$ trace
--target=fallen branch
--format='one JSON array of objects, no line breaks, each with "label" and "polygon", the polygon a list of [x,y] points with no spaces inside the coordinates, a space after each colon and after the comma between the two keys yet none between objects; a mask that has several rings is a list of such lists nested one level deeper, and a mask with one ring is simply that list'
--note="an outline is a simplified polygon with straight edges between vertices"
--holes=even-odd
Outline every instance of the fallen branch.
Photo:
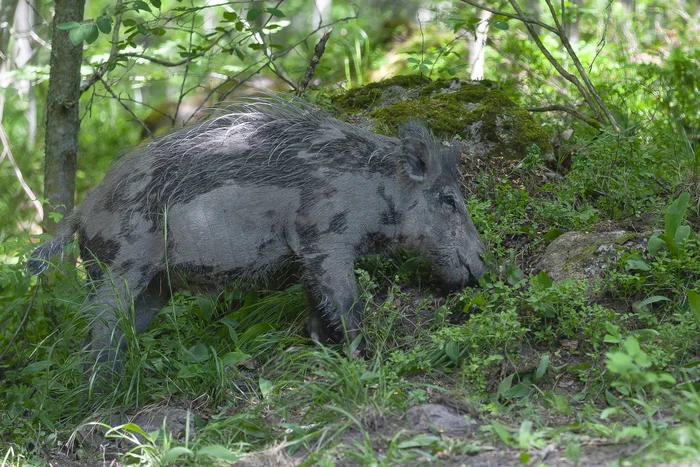
[{"label": "fallen branch", "polygon": [[305,91],[311,80],[314,74],[315,69],[325,51],[325,47],[332,31],[332,28],[325,32],[316,45],[314,51],[315,51],[305,74],[296,92],[297,96],[301,96]]}]

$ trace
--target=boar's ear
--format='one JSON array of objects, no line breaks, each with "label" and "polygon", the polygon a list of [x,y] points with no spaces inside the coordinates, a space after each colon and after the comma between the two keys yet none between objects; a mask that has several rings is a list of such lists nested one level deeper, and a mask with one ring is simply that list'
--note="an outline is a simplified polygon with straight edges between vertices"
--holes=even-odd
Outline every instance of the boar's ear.
[{"label": "boar's ear", "polygon": [[424,122],[413,120],[405,124],[399,128],[399,134],[402,145],[402,153],[404,168],[409,178],[414,181],[424,181],[428,167],[428,161],[429,153],[428,142],[433,138],[429,130]]}]

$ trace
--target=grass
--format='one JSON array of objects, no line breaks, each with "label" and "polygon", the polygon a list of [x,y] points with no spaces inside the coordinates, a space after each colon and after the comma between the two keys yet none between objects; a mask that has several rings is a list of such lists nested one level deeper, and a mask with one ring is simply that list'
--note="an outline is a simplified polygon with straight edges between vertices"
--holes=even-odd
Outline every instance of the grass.
[{"label": "grass", "polygon": [[[356,272],[367,311],[364,328],[367,344],[366,358],[349,358],[341,346],[317,346],[303,336],[305,302],[298,284],[280,292],[233,288],[214,298],[180,292],[144,334],[127,333],[126,371],[110,391],[99,391],[84,377],[86,313],[83,269],[63,264],[40,289],[28,320],[0,367],[0,465],[46,465],[47,461],[70,458],[74,465],[93,465],[100,453],[74,444],[78,457],[65,453],[77,428],[122,413],[132,414],[145,406],[186,408],[193,436],[176,437],[164,430],[148,433],[135,423],[98,425],[110,440],[107,455],[122,462],[149,465],[226,465],[239,459],[245,465],[411,465],[434,462],[518,461],[526,465],[541,462],[544,452],[579,465],[603,465],[624,456],[621,464],[637,465],[689,461],[700,459],[700,398],[697,387],[700,358],[700,310],[695,309],[693,292],[700,290],[700,241],[695,237],[698,193],[692,193],[677,223],[692,232],[675,249],[662,245],[655,251],[634,251],[624,255],[596,284],[569,280],[556,283],[533,267],[549,242],[566,230],[588,230],[601,223],[669,232],[668,207],[677,196],[676,187],[693,186],[679,168],[690,163],[684,154],[645,144],[647,134],[622,138],[605,134],[587,142],[564,177],[551,178],[535,156],[524,165],[494,161],[475,170],[463,169],[470,211],[489,248],[489,260],[496,265],[477,287],[444,298],[433,289],[429,270],[421,260],[404,253],[393,258],[371,257],[358,262]],[[27,239],[2,243],[0,271],[3,349],[24,315],[35,280],[22,271]],[[434,428],[413,431],[404,418],[408,408],[427,402],[445,404],[474,419],[479,427],[471,433],[453,433]]]}]

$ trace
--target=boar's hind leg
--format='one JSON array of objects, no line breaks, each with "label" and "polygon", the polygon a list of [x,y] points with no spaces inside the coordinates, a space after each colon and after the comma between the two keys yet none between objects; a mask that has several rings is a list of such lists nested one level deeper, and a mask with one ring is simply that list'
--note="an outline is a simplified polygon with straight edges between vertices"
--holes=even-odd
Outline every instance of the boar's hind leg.
[{"label": "boar's hind leg", "polygon": [[[106,276],[112,278],[104,280],[97,288],[90,301],[95,317],[91,332],[91,349],[94,353],[93,357],[96,362],[102,364],[108,364],[113,370],[121,371],[121,366],[119,351],[125,347],[126,343],[122,329],[126,326],[133,326],[136,332],[141,332],[151,321],[159,309],[166,305],[169,297],[167,285],[162,283],[160,274],[155,274],[146,268],[133,267],[122,268],[120,274],[113,273]],[[120,269],[111,267],[111,271]]]},{"label": "boar's hind leg", "polygon": [[346,331],[351,343],[360,331],[360,323],[364,309],[358,301],[356,281],[353,268],[355,259],[349,258],[339,258],[332,255],[317,254],[310,257],[304,257],[306,290],[310,308],[308,323],[309,334],[312,339],[325,343],[330,342],[340,343],[344,341]]}]

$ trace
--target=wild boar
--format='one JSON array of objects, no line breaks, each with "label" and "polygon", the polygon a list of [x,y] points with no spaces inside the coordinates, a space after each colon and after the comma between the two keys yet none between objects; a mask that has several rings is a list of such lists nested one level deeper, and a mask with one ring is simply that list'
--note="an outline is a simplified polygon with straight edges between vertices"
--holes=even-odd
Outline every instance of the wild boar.
[{"label": "wild boar", "polygon": [[431,260],[436,272],[448,290],[474,284],[486,269],[481,257],[484,247],[468,213],[457,176],[458,146],[437,141],[424,124],[414,120],[400,128],[399,138],[382,136],[335,119],[300,99],[271,97],[247,102],[219,116],[155,140],[117,159],[99,186],[62,221],[54,238],[34,250],[26,267],[36,275],[45,269],[51,256],[63,251],[76,232],[82,257],[95,290],[88,299],[98,318],[91,332],[91,345],[99,361],[116,362],[124,339],[118,325],[119,317],[134,315],[136,332],[142,331],[170,298],[170,279],[181,274],[218,288],[237,278],[253,279],[272,274],[291,261],[299,265],[311,308],[308,326],[312,339],[338,342],[358,335],[364,310],[359,301],[353,266],[358,256],[399,246],[415,249]]}]

